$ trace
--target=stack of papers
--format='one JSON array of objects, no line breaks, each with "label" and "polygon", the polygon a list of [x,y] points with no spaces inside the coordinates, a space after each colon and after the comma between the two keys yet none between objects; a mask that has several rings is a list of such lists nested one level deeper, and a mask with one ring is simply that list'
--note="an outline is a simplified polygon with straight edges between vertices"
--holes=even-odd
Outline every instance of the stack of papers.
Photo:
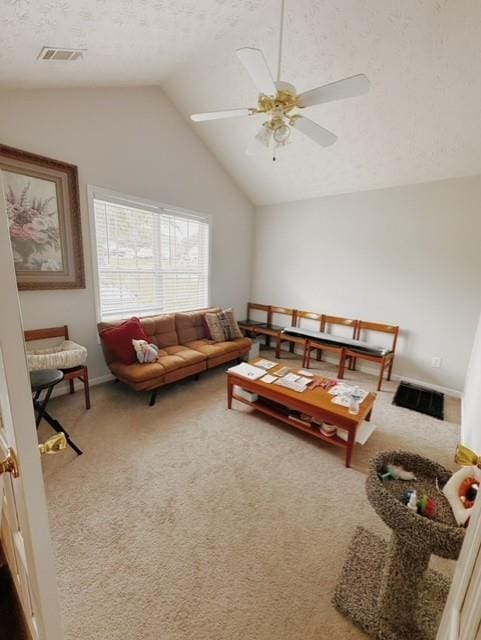
[{"label": "stack of papers", "polygon": [[330,394],[336,396],[343,396],[347,398],[347,404],[341,402],[340,398],[335,400],[333,398],[333,402],[342,406],[349,406],[349,398],[353,393],[356,388],[356,396],[361,404],[367,396],[369,392],[357,387],[343,383],[339,383],[332,387],[329,391]]},{"label": "stack of papers", "polygon": [[262,358],[257,361],[256,360],[255,366],[263,369],[267,371],[276,366],[278,364],[275,362],[271,361]]},{"label": "stack of papers", "polygon": [[298,392],[302,392],[306,390],[307,386],[312,382],[312,379],[305,377],[292,373],[288,373],[288,374],[274,381],[274,383],[284,387]]},{"label": "stack of papers", "polygon": [[252,380],[256,380],[260,378],[265,375],[265,371],[262,369],[249,364],[244,362],[239,364],[228,369],[228,372]]}]

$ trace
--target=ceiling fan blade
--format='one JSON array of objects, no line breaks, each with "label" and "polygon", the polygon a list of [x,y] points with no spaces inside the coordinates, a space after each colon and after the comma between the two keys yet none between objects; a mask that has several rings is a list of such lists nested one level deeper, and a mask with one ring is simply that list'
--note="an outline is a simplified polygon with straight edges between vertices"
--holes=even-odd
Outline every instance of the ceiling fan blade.
[{"label": "ceiling fan blade", "polygon": [[257,110],[250,108],[242,108],[238,109],[235,109],[203,113],[193,114],[189,117],[196,122],[214,120],[234,117],[241,116],[246,116],[254,114]]},{"label": "ceiling fan blade", "polygon": [[249,74],[261,94],[271,96],[275,96],[277,92],[275,84],[263,53],[260,49],[256,48],[245,47],[235,51],[240,61]]},{"label": "ceiling fan blade", "polygon": [[363,74],[360,74],[350,77],[301,93],[298,97],[298,106],[302,108],[328,102],[352,97],[366,93],[370,87],[369,79]]},{"label": "ceiling fan blade", "polygon": [[269,148],[272,137],[273,132],[266,121],[259,129],[256,134],[249,143],[246,149],[245,153],[248,155],[254,155],[260,151],[265,150]]},{"label": "ceiling fan blade", "polygon": [[291,125],[305,135],[320,145],[325,147],[333,144],[337,139],[336,135],[309,119],[302,116],[298,116],[291,119]]}]

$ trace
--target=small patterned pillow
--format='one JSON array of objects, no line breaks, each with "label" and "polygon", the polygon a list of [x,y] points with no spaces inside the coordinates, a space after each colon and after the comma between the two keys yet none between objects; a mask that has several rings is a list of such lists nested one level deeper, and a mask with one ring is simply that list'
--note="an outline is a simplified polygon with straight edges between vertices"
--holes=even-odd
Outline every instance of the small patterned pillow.
[{"label": "small patterned pillow", "polygon": [[235,318],[233,309],[229,308],[216,313],[206,313],[205,317],[208,329],[212,340],[219,342],[228,341],[243,337]]}]

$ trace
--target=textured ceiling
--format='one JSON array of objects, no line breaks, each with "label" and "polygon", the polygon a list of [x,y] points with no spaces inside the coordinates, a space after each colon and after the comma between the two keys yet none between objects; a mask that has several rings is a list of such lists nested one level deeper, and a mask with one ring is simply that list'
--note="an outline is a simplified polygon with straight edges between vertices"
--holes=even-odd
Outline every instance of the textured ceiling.
[{"label": "textured ceiling", "polygon": [[[481,1],[471,0],[286,0],[287,9],[282,78],[293,83],[300,91],[358,73],[366,73],[372,82],[369,95],[307,109],[304,113],[339,136],[336,145],[322,149],[296,132],[292,144],[280,150],[275,164],[267,152],[255,157],[245,156],[244,149],[262,121],[262,116],[191,125],[256,205],[481,173],[481,123],[478,112],[481,99],[479,28],[481,21]],[[189,113],[235,107],[256,106],[257,92],[233,52],[240,46],[262,47],[273,72],[276,68],[279,0],[0,0],[0,85],[29,87],[108,86],[139,84],[160,84],[186,119]],[[84,61],[75,63],[41,62],[35,59],[42,45],[88,48]]]}]

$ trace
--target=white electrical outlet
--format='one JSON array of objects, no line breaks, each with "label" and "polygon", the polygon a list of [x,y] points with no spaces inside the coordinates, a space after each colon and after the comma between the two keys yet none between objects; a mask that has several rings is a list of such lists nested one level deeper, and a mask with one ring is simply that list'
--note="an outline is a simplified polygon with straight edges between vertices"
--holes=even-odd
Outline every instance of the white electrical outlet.
[{"label": "white electrical outlet", "polygon": [[435,368],[440,368],[441,366],[441,358],[439,357],[432,357],[431,364],[432,367]]}]

